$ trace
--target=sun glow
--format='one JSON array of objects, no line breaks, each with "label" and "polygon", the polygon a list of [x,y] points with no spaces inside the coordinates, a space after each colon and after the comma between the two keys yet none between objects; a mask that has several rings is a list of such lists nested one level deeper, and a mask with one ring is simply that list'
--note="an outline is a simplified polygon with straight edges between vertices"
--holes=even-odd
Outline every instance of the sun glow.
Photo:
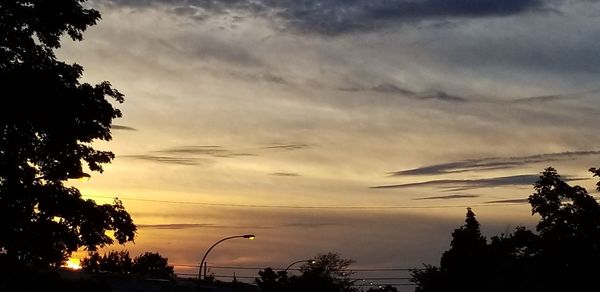
[{"label": "sun glow", "polygon": [[81,269],[80,260],[81,259],[75,258],[69,258],[67,262],[64,265],[64,267],[69,268],[67,269],[77,270]]}]

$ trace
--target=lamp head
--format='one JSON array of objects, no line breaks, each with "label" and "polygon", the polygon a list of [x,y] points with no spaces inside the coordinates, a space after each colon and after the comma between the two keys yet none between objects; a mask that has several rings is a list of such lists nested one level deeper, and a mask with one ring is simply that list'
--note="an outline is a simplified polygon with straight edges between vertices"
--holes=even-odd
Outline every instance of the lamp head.
[{"label": "lamp head", "polygon": [[253,234],[247,234],[249,235],[244,235],[241,237],[248,239],[253,240],[255,239],[255,235]]}]

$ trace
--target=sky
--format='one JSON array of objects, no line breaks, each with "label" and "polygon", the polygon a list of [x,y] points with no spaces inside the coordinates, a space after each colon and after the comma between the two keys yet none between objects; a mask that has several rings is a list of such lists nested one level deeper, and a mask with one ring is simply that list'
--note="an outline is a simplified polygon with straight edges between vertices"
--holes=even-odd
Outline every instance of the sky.
[{"label": "sky", "polygon": [[[345,258],[354,259],[356,268],[412,268],[424,263],[437,264],[443,251],[448,249],[451,231],[463,223],[467,206],[473,208],[487,237],[508,232],[518,225],[534,227],[536,221],[524,199],[533,192],[532,185],[544,167],[554,166],[565,179],[593,190],[594,183],[586,169],[599,166],[600,62],[600,2],[592,0],[375,0],[365,1],[353,0],[92,0],[87,5],[100,11],[103,19],[88,30],[82,43],[64,39],[59,58],[85,66],[84,82],[110,81],[127,99],[119,106],[124,117],[115,121],[112,141],[95,143],[97,148],[114,151],[116,159],[88,181],[73,183],[88,197],[103,203],[119,196],[139,227],[136,243],[108,249],[128,249],[134,254],[149,250],[166,255],[173,264],[196,265],[208,247],[223,236],[256,233],[256,241],[233,240],[220,244],[208,257],[209,265],[259,267],[283,267],[292,262],[326,252],[338,252]],[[193,268],[177,266],[177,272],[194,273]]]}]

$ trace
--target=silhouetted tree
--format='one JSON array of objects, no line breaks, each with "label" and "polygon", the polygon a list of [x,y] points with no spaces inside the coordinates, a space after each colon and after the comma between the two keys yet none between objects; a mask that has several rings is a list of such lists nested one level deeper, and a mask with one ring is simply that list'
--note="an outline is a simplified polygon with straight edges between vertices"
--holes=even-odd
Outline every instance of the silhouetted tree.
[{"label": "silhouetted tree", "polygon": [[174,276],[174,270],[173,266],[168,265],[168,259],[162,256],[158,253],[149,252],[145,252],[134,259],[133,264],[133,272],[139,275],[155,278],[169,279]]},{"label": "silhouetted tree", "polygon": [[[600,287],[600,264],[600,204],[581,186],[571,186],[562,180],[554,168],[546,168],[534,186],[535,191],[529,198],[533,214],[540,214],[540,220],[536,228],[537,234],[523,227],[517,227],[512,234],[491,237],[489,244],[481,234],[473,213],[468,211],[465,225],[454,231],[451,247],[443,256],[440,269],[429,265],[423,270],[416,270],[412,272],[413,280],[417,285],[415,292],[453,291],[577,291],[598,291]],[[596,176],[600,176],[600,170],[593,168],[589,170]]]},{"label": "silhouetted tree", "polygon": [[341,258],[339,254],[335,253],[318,254],[312,261],[300,267],[301,275],[297,276],[288,276],[287,271],[281,271],[275,272],[272,268],[267,268],[263,271],[259,271],[259,277],[255,281],[261,290],[267,292],[298,292],[302,291],[325,292],[346,292],[357,291],[353,286],[354,282],[350,277],[353,273],[347,268],[355,261]]},{"label": "silhouetted tree", "polygon": [[424,269],[416,269],[411,271],[411,275],[412,277],[411,282],[413,282],[417,285],[414,292],[434,292],[439,291],[452,290],[447,289],[447,285],[446,274],[441,272],[438,267],[431,265],[424,265]]},{"label": "silhouetted tree", "polygon": [[83,270],[90,272],[107,272],[123,274],[127,274],[132,273],[133,269],[133,262],[130,256],[128,251],[111,251],[101,256],[96,252],[91,253],[89,256],[81,260],[81,266]]},{"label": "silhouetted tree", "polygon": [[469,283],[470,285],[463,288],[463,291],[480,291],[485,280],[483,277],[485,272],[486,258],[486,239],[481,235],[480,226],[474,213],[471,208],[467,208],[465,224],[452,232],[452,239],[449,250],[442,255],[440,268],[442,272],[446,273],[445,279],[448,281],[447,284],[453,287],[458,287],[463,283]]},{"label": "silhouetted tree", "polygon": [[[79,82],[84,69],[76,64],[67,64],[57,59],[54,50],[60,47],[61,38],[65,33],[74,40],[80,40],[87,27],[95,24],[100,18],[98,11],[82,7],[84,0],[37,0],[32,1],[0,1],[0,223],[0,250],[5,251],[0,256],[10,258],[14,261],[42,267],[61,264],[74,251],[81,247],[91,250],[116,242],[123,243],[134,239],[136,228],[121,202],[116,199],[113,204],[97,205],[94,201],[82,199],[79,190],[64,185],[65,180],[84,176],[83,162],[92,171],[102,172],[102,164],[110,162],[114,156],[112,152],[95,150],[90,144],[96,140],[110,140],[112,119],[122,116],[107,98],[123,103],[123,96],[107,82],[94,85]],[[108,235],[106,231],[113,231],[114,238]]]},{"label": "silhouetted tree", "polygon": [[258,272],[260,278],[256,278],[255,282],[260,289],[265,292],[273,292],[284,291],[285,287],[288,283],[289,279],[286,271],[279,271],[275,272],[272,268],[268,267]]},{"label": "silhouetted tree", "polygon": [[[551,283],[543,283],[546,289],[582,291],[591,291],[600,289],[600,281],[597,276],[600,272],[600,213],[600,206],[594,197],[588,194],[587,190],[579,186],[571,186],[562,180],[555,169],[547,168],[534,186],[535,192],[528,198],[532,208],[532,213],[539,214],[541,218],[536,227],[540,238],[539,251],[535,258],[539,261],[539,268],[543,273],[543,277],[560,278],[568,278],[570,281],[558,281]],[[600,173],[596,168],[589,169],[596,177]]]},{"label": "silhouetted tree", "polygon": [[337,253],[318,254],[312,261],[301,266],[300,271],[303,273],[298,277],[291,277],[291,281],[294,291],[336,292],[357,291],[353,286],[354,282],[350,277],[352,273],[348,268],[354,261],[349,259],[344,259]]}]

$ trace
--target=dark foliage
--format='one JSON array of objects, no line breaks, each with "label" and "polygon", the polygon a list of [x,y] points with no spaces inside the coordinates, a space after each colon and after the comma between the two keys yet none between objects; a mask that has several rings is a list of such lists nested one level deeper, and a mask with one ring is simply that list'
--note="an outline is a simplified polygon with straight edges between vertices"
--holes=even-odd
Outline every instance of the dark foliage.
[{"label": "dark foliage", "polygon": [[13,260],[6,257],[0,257],[0,291],[5,292],[27,292],[32,291],[55,292],[78,292],[82,291],[91,292],[106,292],[111,291],[110,287],[105,283],[91,279],[74,279],[68,280],[64,278],[56,271],[40,271],[31,267],[27,267]]},{"label": "dark foliage", "polygon": [[[600,204],[581,186],[571,186],[564,182],[554,168],[547,168],[534,186],[535,191],[529,198],[533,213],[541,217],[536,229],[537,233],[520,226],[511,234],[492,237],[489,242],[480,234],[479,225],[472,211],[468,210],[465,225],[453,232],[451,247],[442,257],[440,268],[428,265],[422,270],[413,270],[413,280],[417,285],[416,292],[458,291],[598,291],[600,284],[598,276],[600,270]],[[600,176],[600,170],[593,168],[589,170],[596,176]]]},{"label": "dark foliage", "polygon": [[83,270],[89,272],[93,273],[104,272],[124,274],[128,274],[132,273],[133,269],[133,262],[130,256],[128,251],[111,251],[102,255],[97,252],[93,252],[87,257],[81,260],[81,266]]},{"label": "dark foliage", "polygon": [[258,287],[264,292],[273,292],[282,291],[289,282],[289,278],[286,271],[279,271],[275,272],[272,268],[266,268],[263,270],[258,272],[260,278],[256,278],[255,281]]},{"label": "dark foliage", "polygon": [[139,275],[154,278],[169,279],[174,276],[174,270],[173,266],[168,266],[168,258],[162,257],[159,253],[145,252],[144,254],[140,255],[134,259],[133,266],[133,272]]},{"label": "dark foliage", "polygon": [[[83,200],[78,189],[63,185],[67,179],[84,176],[84,165],[92,171],[102,171],[102,164],[110,162],[114,156],[111,152],[95,150],[91,145],[94,140],[111,140],[110,128],[113,119],[121,116],[120,110],[114,108],[108,97],[119,103],[123,101],[123,96],[106,81],[96,85],[78,82],[84,69],[76,64],[67,64],[58,60],[53,51],[59,47],[61,38],[65,33],[75,40],[81,40],[86,28],[96,23],[100,17],[99,12],[82,7],[84,0],[35,0],[31,1],[0,1],[0,223],[0,249],[6,252],[1,256],[11,258],[22,264],[44,267],[60,265],[74,251],[81,247],[92,250],[115,242],[123,243],[134,240],[136,228],[121,202],[117,200],[112,204],[98,205],[93,200]],[[114,232],[114,239],[108,235],[107,231]]]},{"label": "dark foliage", "polygon": [[146,252],[138,256],[132,260],[128,251],[111,251],[102,255],[96,252],[92,253],[81,261],[81,266],[83,270],[92,273],[102,273],[125,274],[123,275],[131,274],[144,277],[163,279],[171,279],[174,275],[174,267],[168,264],[168,258],[163,257],[158,253]]},{"label": "dark foliage", "polygon": [[350,277],[352,273],[347,269],[354,261],[341,258],[339,254],[333,253],[320,254],[311,261],[300,268],[301,275],[297,276],[288,276],[287,271],[282,271],[276,272],[269,268],[259,272],[260,278],[256,278],[256,282],[262,291],[277,292],[299,292],[303,291],[326,292],[346,292],[357,291],[353,286],[354,282]]}]

